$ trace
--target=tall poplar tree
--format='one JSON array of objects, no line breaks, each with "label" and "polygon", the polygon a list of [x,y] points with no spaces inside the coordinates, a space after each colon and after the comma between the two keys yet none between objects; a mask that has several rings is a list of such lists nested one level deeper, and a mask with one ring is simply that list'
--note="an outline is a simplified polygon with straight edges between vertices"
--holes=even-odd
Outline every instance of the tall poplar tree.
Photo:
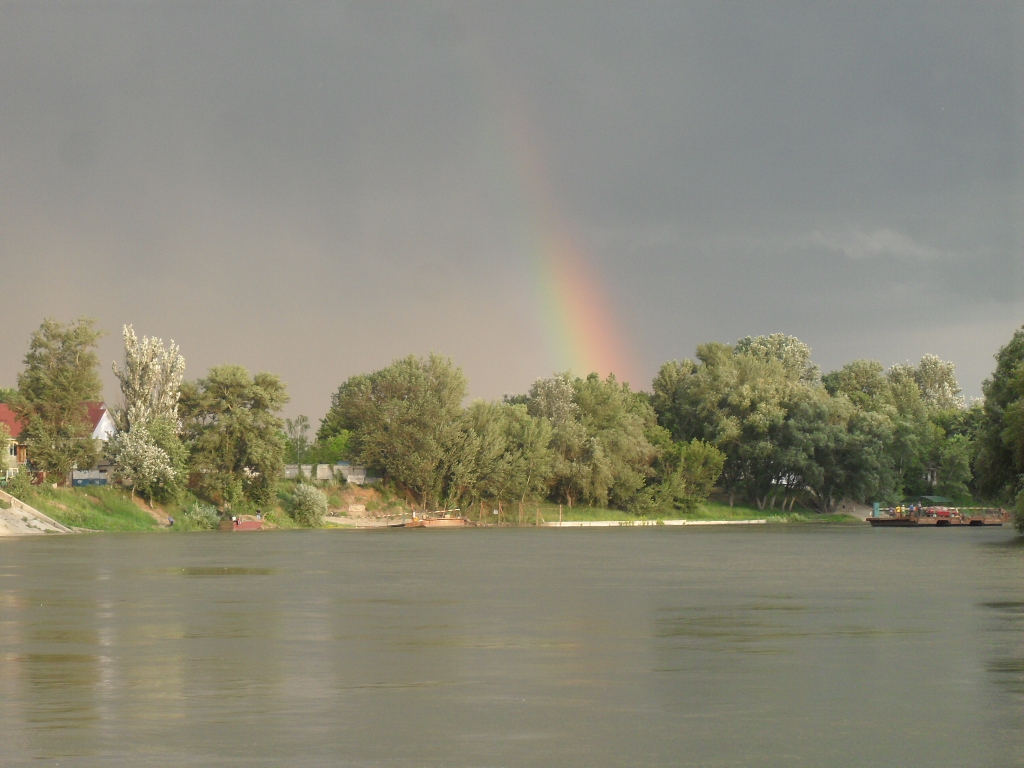
[{"label": "tall poplar tree", "polygon": [[131,325],[123,327],[125,358],[124,368],[112,368],[121,385],[123,404],[113,412],[118,431],[108,442],[106,452],[113,465],[115,477],[123,484],[153,500],[173,498],[180,489],[185,467],[185,450],[179,438],[177,408],[185,363],[173,339],[167,347],[156,337],[137,338]]}]

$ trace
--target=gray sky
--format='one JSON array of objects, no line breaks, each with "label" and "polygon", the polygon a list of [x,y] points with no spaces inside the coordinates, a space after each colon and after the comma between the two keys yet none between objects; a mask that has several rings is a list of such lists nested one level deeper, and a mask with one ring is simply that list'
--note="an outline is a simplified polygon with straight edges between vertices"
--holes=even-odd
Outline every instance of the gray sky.
[{"label": "gray sky", "polygon": [[[525,391],[534,379],[573,364],[573,341],[551,317],[544,291],[561,306],[581,305],[605,323],[583,331],[598,348],[606,331],[625,346],[617,373],[644,390],[663,361],[691,356],[698,342],[782,331],[804,339],[825,371],[862,356],[893,364],[931,352],[955,362],[966,394],[978,396],[995,352],[1024,321],[1022,6],[1019,2],[753,2],[323,3],[5,3],[0,3],[0,244],[6,320],[0,342],[0,385],[13,385],[31,332],[46,317],[94,316],[110,334],[100,346],[105,369],[120,355],[120,325],[180,343],[191,379],[226,361],[281,374],[295,399],[287,413],[321,417],[342,380],[411,353],[443,352],[465,368],[473,397]],[[597,293],[574,296],[574,283],[549,279],[557,242],[570,242]],[[118,400],[113,378],[105,370],[108,402]]]}]

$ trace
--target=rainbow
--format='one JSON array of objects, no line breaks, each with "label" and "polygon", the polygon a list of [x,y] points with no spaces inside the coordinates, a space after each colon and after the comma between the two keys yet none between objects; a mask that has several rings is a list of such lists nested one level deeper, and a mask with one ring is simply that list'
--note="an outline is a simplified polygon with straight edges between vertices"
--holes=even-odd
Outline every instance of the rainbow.
[{"label": "rainbow", "polygon": [[480,93],[487,104],[484,111],[491,118],[494,141],[504,159],[498,176],[511,185],[510,195],[522,211],[522,250],[527,254],[535,304],[554,370],[584,376],[596,371],[602,378],[613,372],[620,381],[636,383],[640,380],[609,293],[594,263],[562,214],[551,176],[525,102],[518,89],[512,87],[507,74],[514,69],[498,62],[500,46],[489,44],[486,24],[482,24],[470,5],[453,15],[469,45],[480,87]]},{"label": "rainbow", "polygon": [[613,373],[620,381],[639,382],[631,355],[607,289],[598,271],[561,212],[539,144],[534,138],[527,112],[520,99],[510,99],[503,110],[508,156],[514,168],[519,197],[525,202],[525,244],[533,276],[535,298],[550,356],[556,370],[584,376],[595,371],[603,377]]}]

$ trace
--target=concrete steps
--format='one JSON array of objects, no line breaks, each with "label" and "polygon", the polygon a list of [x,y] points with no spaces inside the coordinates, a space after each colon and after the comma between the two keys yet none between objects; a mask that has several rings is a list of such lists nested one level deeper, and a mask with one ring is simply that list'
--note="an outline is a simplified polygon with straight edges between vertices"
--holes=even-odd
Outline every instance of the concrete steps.
[{"label": "concrete steps", "polygon": [[72,529],[54,520],[6,492],[0,489],[0,499],[11,507],[6,509],[0,508],[0,535],[34,535],[50,533],[74,533]]}]

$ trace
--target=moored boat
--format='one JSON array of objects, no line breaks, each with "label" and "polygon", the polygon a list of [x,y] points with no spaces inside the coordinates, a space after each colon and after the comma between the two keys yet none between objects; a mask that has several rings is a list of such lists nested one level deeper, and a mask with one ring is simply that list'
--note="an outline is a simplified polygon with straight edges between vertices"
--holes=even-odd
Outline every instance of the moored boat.
[{"label": "moored boat", "polygon": [[464,516],[438,512],[433,516],[427,516],[419,517],[414,514],[412,520],[405,523],[404,527],[409,528],[447,528],[476,527],[476,523],[468,519]]}]

